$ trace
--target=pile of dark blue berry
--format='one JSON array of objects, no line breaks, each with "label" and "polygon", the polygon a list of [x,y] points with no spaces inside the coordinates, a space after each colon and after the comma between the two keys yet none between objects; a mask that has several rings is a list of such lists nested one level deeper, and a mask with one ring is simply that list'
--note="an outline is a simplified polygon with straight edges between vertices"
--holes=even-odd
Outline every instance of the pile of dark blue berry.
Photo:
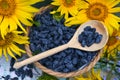
[{"label": "pile of dark blue berry", "polygon": [[[16,77],[12,78],[10,77],[12,76],[8,75],[4,77],[3,76],[4,80],[19,80],[19,78],[17,77],[21,77],[21,80],[25,80],[24,79],[26,76],[32,78],[33,76],[33,71],[32,73],[33,66],[34,65],[30,64],[26,66],[24,66],[18,69],[14,69],[13,66],[15,62],[15,59],[11,58],[10,65],[10,70],[9,68],[10,72],[16,72],[14,73],[18,76]],[[19,59],[21,57],[15,56]]]},{"label": "pile of dark blue berry", "polygon": [[[53,19],[52,15],[50,15],[49,11],[50,10],[46,11],[42,14],[37,14],[34,19],[35,21],[40,23],[40,26],[33,25],[30,30],[30,35],[29,33],[30,41],[30,49],[31,49],[33,53],[46,51],[47,50],[58,46],[67,43],[69,41],[75,32],[77,28],[76,26],[69,27],[65,27],[64,24],[64,19],[61,19],[60,23]],[[88,52],[75,49],[69,48],[71,49],[67,49],[56,54],[48,57],[39,61],[42,65],[48,68],[58,72],[63,72],[65,73],[75,71],[90,63],[95,56],[97,55],[98,51],[92,52]]]},{"label": "pile of dark blue berry", "polygon": [[91,26],[87,26],[83,29],[85,30],[79,35],[78,40],[81,44],[82,47],[88,46],[89,48],[92,44],[96,43],[100,43],[102,39],[103,36],[97,32],[96,33],[96,29],[95,28],[91,28]]}]

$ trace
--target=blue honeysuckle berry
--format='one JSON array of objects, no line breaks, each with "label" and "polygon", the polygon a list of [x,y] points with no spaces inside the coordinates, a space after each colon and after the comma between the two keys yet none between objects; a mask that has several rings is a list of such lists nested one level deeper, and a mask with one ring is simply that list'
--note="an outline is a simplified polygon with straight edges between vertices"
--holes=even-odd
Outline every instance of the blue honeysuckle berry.
[{"label": "blue honeysuckle berry", "polygon": [[25,72],[21,74],[21,79],[23,80],[25,78],[26,74],[26,72]]},{"label": "blue honeysuckle berry", "polygon": [[97,35],[99,36],[97,37],[95,42],[98,43],[100,43],[102,39],[103,36],[100,34],[101,35]]},{"label": "blue honeysuckle berry", "polygon": [[63,35],[63,32],[61,28],[58,28],[58,33],[61,35]]},{"label": "blue honeysuckle berry", "polygon": [[96,28],[92,28],[91,32],[92,31],[94,34],[96,32]]},{"label": "blue honeysuckle berry", "polygon": [[79,56],[83,56],[84,55],[82,51],[76,50],[76,52]]},{"label": "blue honeysuckle berry", "polygon": [[84,40],[82,40],[81,45],[83,47],[87,46],[86,45],[86,41]]},{"label": "blue honeysuckle berry", "polygon": [[70,70],[74,67],[72,63],[68,63],[65,65],[66,67],[67,68]]},{"label": "blue honeysuckle berry", "polygon": [[27,76],[29,76],[31,79],[33,77],[33,73],[31,68],[30,70],[29,68]]},{"label": "blue honeysuckle berry", "polygon": [[15,73],[18,77],[22,75],[21,74],[19,71],[15,71]]},{"label": "blue honeysuckle berry", "polygon": [[69,72],[69,69],[65,68],[64,67],[63,72],[67,73],[65,72]]},{"label": "blue honeysuckle berry", "polygon": [[18,77],[13,77],[15,78],[11,78],[10,80],[18,80]]},{"label": "blue honeysuckle berry", "polygon": [[8,75],[4,77],[5,80],[9,80],[10,79],[10,75]]},{"label": "blue honeysuckle berry", "polygon": [[82,58],[81,60],[83,64],[86,64],[88,61],[86,59]]},{"label": "blue honeysuckle berry", "polygon": [[78,59],[77,58],[73,58],[72,61],[73,64],[76,65],[78,61]]},{"label": "blue honeysuckle berry", "polygon": [[91,30],[91,26],[86,26],[84,29],[84,31],[90,31]]},{"label": "blue honeysuckle berry", "polygon": [[89,47],[96,42],[95,41],[95,40],[94,39],[86,45]]},{"label": "blue honeysuckle berry", "polygon": [[56,68],[53,69],[56,71],[61,72],[63,70],[64,66],[59,66]]},{"label": "blue honeysuckle berry", "polygon": [[86,47],[85,46],[89,47],[95,43],[100,43],[102,39],[102,35],[95,31],[97,30],[94,28],[89,27],[91,26],[86,26],[84,29],[83,33],[82,31],[81,33],[78,37],[78,41],[79,41],[82,47]]}]

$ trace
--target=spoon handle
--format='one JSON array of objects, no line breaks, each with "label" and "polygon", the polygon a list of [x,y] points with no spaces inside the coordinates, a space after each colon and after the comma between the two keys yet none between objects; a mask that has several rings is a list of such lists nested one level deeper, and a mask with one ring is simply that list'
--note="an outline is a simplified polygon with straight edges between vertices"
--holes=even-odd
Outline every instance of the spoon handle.
[{"label": "spoon handle", "polygon": [[37,61],[52,55],[57,53],[58,52],[59,52],[68,48],[70,46],[68,44],[64,44],[64,45],[59,46],[46,51],[38,54],[27,59],[20,62],[16,62],[13,67],[17,69],[23,66]]}]

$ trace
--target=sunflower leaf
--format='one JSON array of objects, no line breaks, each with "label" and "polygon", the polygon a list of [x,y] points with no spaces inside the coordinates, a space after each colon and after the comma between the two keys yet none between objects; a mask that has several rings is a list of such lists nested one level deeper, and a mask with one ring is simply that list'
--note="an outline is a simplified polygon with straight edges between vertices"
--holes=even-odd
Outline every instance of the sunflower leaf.
[{"label": "sunflower leaf", "polygon": [[38,27],[40,27],[41,23],[37,21],[32,21],[32,23]]},{"label": "sunflower leaf", "polygon": [[59,22],[60,22],[63,17],[63,15],[61,16],[59,12],[57,12],[53,14],[53,19],[54,19]]},{"label": "sunflower leaf", "polygon": [[38,50],[35,50],[33,53],[33,55],[36,55],[42,51]]}]

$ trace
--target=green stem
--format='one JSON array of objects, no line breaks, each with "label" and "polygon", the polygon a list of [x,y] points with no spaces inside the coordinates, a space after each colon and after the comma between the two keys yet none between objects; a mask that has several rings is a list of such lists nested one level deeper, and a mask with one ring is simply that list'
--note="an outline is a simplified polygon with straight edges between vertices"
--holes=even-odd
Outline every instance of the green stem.
[{"label": "green stem", "polygon": [[[112,61],[102,60],[101,58],[100,62],[107,64],[114,65],[116,64]],[[118,64],[115,65],[118,67],[120,67],[120,65]]]}]

